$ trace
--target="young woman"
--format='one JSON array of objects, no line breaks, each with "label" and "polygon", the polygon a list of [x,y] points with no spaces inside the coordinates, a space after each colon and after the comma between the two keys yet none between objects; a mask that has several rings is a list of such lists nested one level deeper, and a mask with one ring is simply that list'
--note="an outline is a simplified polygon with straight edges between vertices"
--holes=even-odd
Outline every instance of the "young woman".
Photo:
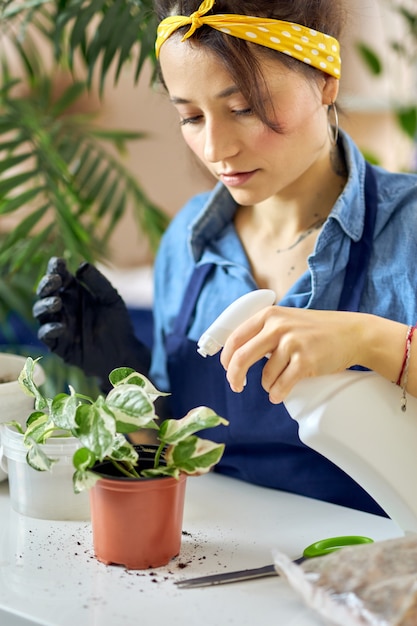
[{"label": "young woman", "polygon": [[[179,418],[194,406],[206,403],[231,422],[227,428],[211,435],[226,442],[226,451],[217,471],[265,486],[282,489],[373,512],[381,512],[377,504],[341,470],[299,442],[297,427],[282,403],[296,382],[305,377],[333,373],[355,366],[372,369],[417,396],[417,350],[411,350],[413,325],[417,320],[417,278],[411,261],[417,242],[417,176],[390,173],[367,164],[352,140],[338,128],[336,104],[341,67],[338,40],[343,21],[343,5],[335,0],[216,0],[155,0],[160,23],[156,45],[161,79],[177,112],[185,142],[219,182],[213,191],[191,199],[170,225],[162,241],[155,267],[155,331],[150,376],[158,387],[171,392],[170,411]],[[75,278],[54,260],[38,291],[41,298],[34,310],[41,323],[40,335],[52,350],[91,373],[104,376],[112,367],[123,364],[147,370],[146,351],[133,340],[128,325],[104,357],[103,352],[114,309],[125,320],[124,304],[91,266],[84,266]],[[196,341],[226,306],[244,293],[263,287],[274,289],[278,301],[240,326],[228,339],[220,356],[204,359],[196,352]]]}]

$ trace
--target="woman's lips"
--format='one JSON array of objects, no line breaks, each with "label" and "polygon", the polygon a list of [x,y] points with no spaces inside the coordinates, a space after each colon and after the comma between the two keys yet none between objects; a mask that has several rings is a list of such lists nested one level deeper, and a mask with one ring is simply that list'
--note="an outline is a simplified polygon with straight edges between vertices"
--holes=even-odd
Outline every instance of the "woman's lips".
[{"label": "woman's lips", "polygon": [[248,172],[241,172],[221,173],[219,176],[220,180],[227,186],[232,187],[236,187],[240,186],[244,184],[255,174],[257,170],[255,170]]}]

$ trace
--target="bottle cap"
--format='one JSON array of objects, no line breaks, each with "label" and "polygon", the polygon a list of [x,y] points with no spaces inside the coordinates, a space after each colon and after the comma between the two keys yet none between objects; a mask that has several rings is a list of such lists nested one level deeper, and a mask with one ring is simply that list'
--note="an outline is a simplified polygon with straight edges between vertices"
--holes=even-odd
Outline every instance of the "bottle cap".
[{"label": "bottle cap", "polygon": [[204,357],[208,356],[212,356],[218,352],[222,347],[222,345],[208,334],[204,333],[200,338],[198,342],[198,346],[197,351],[200,355]]}]

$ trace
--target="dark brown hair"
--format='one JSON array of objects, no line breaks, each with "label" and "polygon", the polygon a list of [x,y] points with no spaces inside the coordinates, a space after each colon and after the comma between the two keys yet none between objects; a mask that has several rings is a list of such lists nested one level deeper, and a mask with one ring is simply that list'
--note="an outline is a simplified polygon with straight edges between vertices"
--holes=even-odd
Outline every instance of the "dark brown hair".
[{"label": "dark brown hair", "polygon": [[[188,40],[190,44],[194,42],[211,50],[224,65],[252,109],[264,123],[273,128],[273,124],[268,118],[262,94],[265,94],[264,79],[258,61],[260,54],[278,59],[286,66],[295,71],[302,72],[311,79],[315,80],[322,75],[321,71],[311,67],[280,52],[275,51],[220,32],[208,26],[201,26]],[[345,14],[342,0],[217,0],[209,14],[227,13],[249,15],[288,21],[301,24],[339,39],[344,24]],[[201,5],[201,0],[153,0],[159,22],[171,15],[190,15]],[[178,29],[178,35],[182,35],[188,30],[189,26]],[[163,77],[160,71],[159,76],[163,84]]]}]

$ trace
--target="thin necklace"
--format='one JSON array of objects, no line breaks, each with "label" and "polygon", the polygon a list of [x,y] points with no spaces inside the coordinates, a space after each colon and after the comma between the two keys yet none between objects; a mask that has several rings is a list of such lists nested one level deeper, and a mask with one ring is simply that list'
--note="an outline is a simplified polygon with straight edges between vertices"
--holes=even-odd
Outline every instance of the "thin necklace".
[{"label": "thin necklace", "polygon": [[301,233],[295,242],[286,248],[276,250],[277,254],[289,251],[296,247],[297,245],[315,231],[321,228],[325,222],[327,218],[320,218],[309,226],[307,230]]}]

